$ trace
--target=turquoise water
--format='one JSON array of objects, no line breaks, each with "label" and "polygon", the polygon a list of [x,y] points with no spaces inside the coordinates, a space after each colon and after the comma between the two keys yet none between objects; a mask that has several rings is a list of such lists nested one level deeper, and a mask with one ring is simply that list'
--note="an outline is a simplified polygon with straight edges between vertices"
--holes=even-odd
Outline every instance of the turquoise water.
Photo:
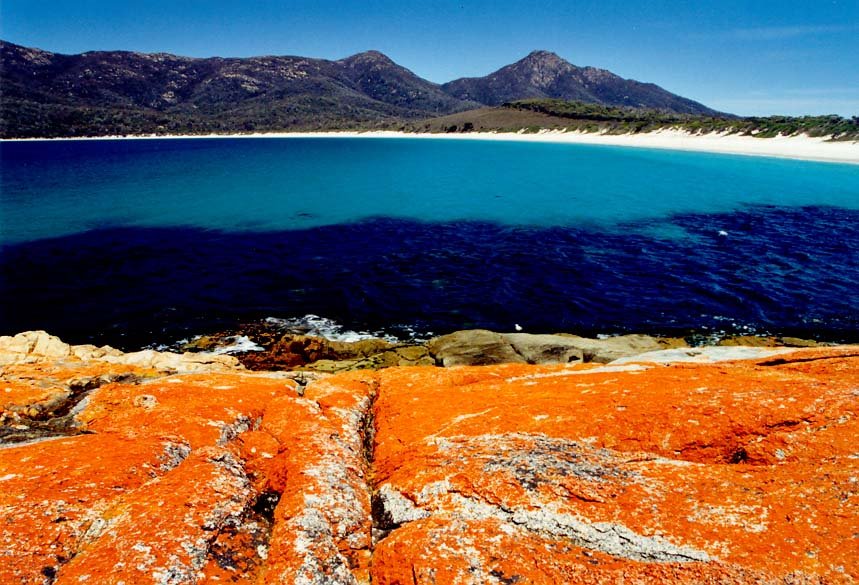
[{"label": "turquoise water", "polygon": [[107,343],[127,350],[236,327],[272,317],[278,322],[318,322],[317,315],[347,329],[417,337],[479,327],[508,332],[518,326],[529,332],[696,334],[763,333],[859,342],[859,166],[766,158],[580,145],[451,140],[302,138],[298,139],[206,139],[8,143],[0,144],[0,335],[42,328],[76,343]]},{"label": "turquoise water", "polygon": [[303,138],[299,139],[218,139],[27,143],[2,144],[2,242],[20,242],[83,232],[94,228],[124,226],[144,227],[187,226],[231,231],[300,229],[349,222],[372,217],[393,217],[433,222],[475,220],[511,225],[557,226],[591,224],[610,226],[645,219],[668,218],[677,213],[720,213],[751,204],[791,206],[822,205],[859,209],[859,166],[751,157],[583,145],[412,139]]}]

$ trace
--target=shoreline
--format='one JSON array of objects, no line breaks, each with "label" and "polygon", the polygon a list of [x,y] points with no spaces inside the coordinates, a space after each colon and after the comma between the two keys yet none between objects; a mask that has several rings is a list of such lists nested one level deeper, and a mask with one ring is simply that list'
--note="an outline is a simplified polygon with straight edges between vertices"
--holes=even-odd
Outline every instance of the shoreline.
[{"label": "shoreline", "polygon": [[517,132],[425,133],[380,130],[370,131],[280,132],[239,134],[104,136],[94,137],[28,138],[3,139],[0,143],[10,142],[117,140],[276,138],[389,138],[505,141],[608,146],[752,156],[847,164],[859,164],[859,141],[827,142],[827,137],[810,137],[806,135],[763,138],[722,133],[694,134],[674,129],[665,129],[643,134],[610,134],[560,130],[544,130],[534,133]]}]

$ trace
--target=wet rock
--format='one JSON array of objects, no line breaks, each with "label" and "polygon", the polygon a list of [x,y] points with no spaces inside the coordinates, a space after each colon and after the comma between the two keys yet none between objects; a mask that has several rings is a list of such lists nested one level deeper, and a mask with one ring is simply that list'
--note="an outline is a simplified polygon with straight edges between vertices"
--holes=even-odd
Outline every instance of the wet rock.
[{"label": "wet rock", "polygon": [[[335,341],[320,337],[293,333],[279,333],[276,327],[262,323],[243,327],[241,333],[262,347],[262,351],[239,352],[236,357],[248,369],[261,371],[272,370],[304,370],[330,373],[401,366],[437,365],[441,366],[488,365],[507,363],[556,364],[583,362],[607,363],[644,354],[653,354],[652,359],[657,359],[653,352],[690,347],[686,339],[633,334],[592,339],[565,333],[552,334],[498,333],[482,330],[466,330],[435,338],[424,344],[416,343],[399,344],[381,339],[367,339],[356,341]],[[722,338],[691,336],[688,342],[700,347],[776,348],[781,347],[819,347],[830,345],[791,337],[769,337],[747,335]],[[235,341],[235,335],[224,333],[200,338],[185,345],[185,349],[212,352]],[[700,354],[664,353],[665,359],[680,361]],[[754,356],[738,353],[736,360]]]},{"label": "wet rock", "polygon": [[502,335],[486,330],[477,329],[461,331],[434,338],[428,344],[428,349],[438,363],[446,367],[465,365],[486,365],[506,363],[525,363],[526,359],[515,351],[512,346]]},{"label": "wet rock", "polygon": [[777,339],[773,337],[749,335],[743,335],[739,336],[730,336],[720,340],[718,343],[719,346],[730,346],[753,347],[772,347],[779,344]]},{"label": "wet rock", "polygon": [[814,340],[809,340],[793,337],[782,337],[777,340],[779,344],[788,347],[819,347],[827,345]]},{"label": "wet rock", "polygon": [[334,341],[319,337],[302,335],[286,334],[265,346],[263,351],[243,353],[237,357],[247,369],[258,370],[295,369],[324,362],[314,368],[323,371],[339,371],[385,367],[392,365],[411,365],[407,363],[401,364],[393,351],[398,347],[382,339],[368,339],[351,342]]},{"label": "wet rock", "polygon": [[435,366],[435,361],[431,356],[427,348],[423,346],[402,346],[400,347],[392,347],[365,357],[349,359],[325,359],[306,364],[302,369],[311,371],[332,373],[367,369],[374,370],[399,366]]}]

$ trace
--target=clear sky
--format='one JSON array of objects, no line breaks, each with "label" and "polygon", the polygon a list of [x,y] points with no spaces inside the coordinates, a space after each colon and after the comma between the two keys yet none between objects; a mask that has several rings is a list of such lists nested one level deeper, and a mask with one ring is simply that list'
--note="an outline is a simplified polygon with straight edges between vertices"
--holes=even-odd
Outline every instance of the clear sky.
[{"label": "clear sky", "polygon": [[0,0],[0,37],[11,42],[63,53],[119,49],[197,56],[297,55],[335,59],[369,49],[380,50],[402,65],[437,83],[463,76],[481,76],[517,60],[534,49],[551,50],[575,64],[603,67],[623,76],[654,83],[715,108],[740,114],[823,114],[859,115],[859,0],[547,0],[474,0],[413,2],[406,0],[304,1],[248,0]]}]

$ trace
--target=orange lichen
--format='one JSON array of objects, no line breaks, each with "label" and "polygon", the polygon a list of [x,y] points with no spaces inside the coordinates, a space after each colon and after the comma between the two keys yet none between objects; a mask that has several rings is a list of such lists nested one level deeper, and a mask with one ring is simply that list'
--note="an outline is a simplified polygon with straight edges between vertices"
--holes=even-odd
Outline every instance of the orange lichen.
[{"label": "orange lichen", "polygon": [[[812,350],[765,360],[712,364],[607,368],[506,366],[425,371],[399,369],[380,372],[379,398],[375,406],[377,432],[374,465],[377,490],[391,501],[393,533],[374,548],[374,581],[395,583],[391,567],[416,567],[413,574],[397,577],[415,582],[481,582],[545,582],[572,579],[576,582],[663,582],[672,579],[691,583],[714,578],[732,581],[826,579],[836,583],[859,579],[859,565],[854,554],[859,518],[857,470],[859,449],[859,362],[853,350]],[[526,540],[536,539],[535,549],[573,543],[614,557],[613,568],[575,554],[572,560],[555,553],[520,557]],[[592,524],[643,542],[619,554],[610,531],[604,543],[591,529]],[[431,560],[426,551],[438,550],[440,538],[460,539],[448,561]],[[681,559],[691,550],[689,566],[673,567],[672,558]],[[429,532],[412,526],[439,523],[443,527]],[[509,551],[490,543],[510,541]],[[518,558],[515,571],[502,565]],[[455,522],[465,522],[468,528],[450,529]],[[650,548],[660,553],[648,560]]]},{"label": "orange lichen", "polygon": [[24,443],[0,445],[0,583],[369,583],[612,583],[847,583],[859,580],[856,546],[859,523],[859,361],[856,348],[819,348],[752,360],[716,363],[532,366],[521,364],[446,369],[423,367],[349,373],[301,384],[283,375],[224,370],[179,375],[129,365],[45,360],[8,366],[0,376],[0,395],[9,428],[30,427],[33,435],[13,435]]}]

